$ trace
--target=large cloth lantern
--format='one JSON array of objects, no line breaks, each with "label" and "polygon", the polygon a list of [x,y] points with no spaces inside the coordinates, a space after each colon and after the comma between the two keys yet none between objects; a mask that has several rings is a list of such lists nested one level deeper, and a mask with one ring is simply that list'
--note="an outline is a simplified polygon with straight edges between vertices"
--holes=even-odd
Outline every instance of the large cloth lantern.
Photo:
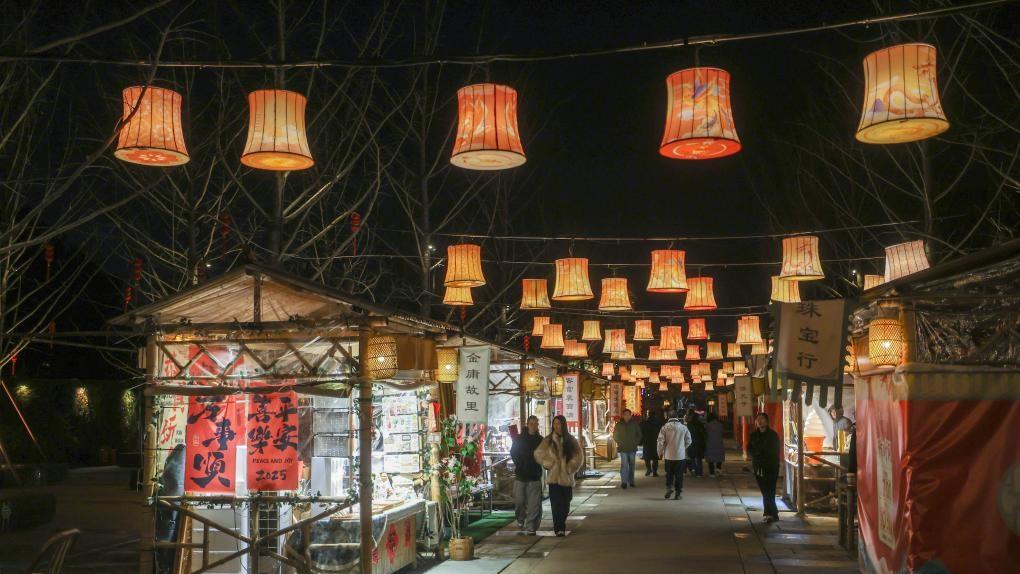
[{"label": "large cloth lantern", "polygon": [[565,258],[556,260],[555,264],[556,270],[556,280],[552,299],[558,301],[576,301],[594,299],[590,284],[588,272],[588,258]]},{"label": "large cloth lantern", "polygon": [[721,342],[707,342],[705,360],[723,360],[722,344]]},{"label": "large cloth lantern", "polygon": [[687,340],[707,340],[709,336],[704,318],[692,318],[688,320],[688,333]]},{"label": "large cloth lantern", "polygon": [[585,358],[588,356],[587,345],[583,342],[571,339],[569,339],[564,341],[563,352],[564,357],[575,358]]},{"label": "large cloth lantern", "polygon": [[668,351],[675,351],[684,350],[681,326],[662,326],[660,329],[660,349]]},{"label": "large cloth lantern", "polygon": [[546,349],[564,349],[563,329],[561,324],[554,324],[550,323],[545,325],[543,329],[541,348]]},{"label": "large cloth lantern", "polygon": [[739,359],[743,357],[740,344],[734,343],[727,343],[727,349],[726,358],[734,358]]},{"label": "large cloth lantern", "polygon": [[526,162],[517,122],[517,91],[508,86],[487,83],[465,86],[458,90],[458,128],[450,163],[463,168],[477,170],[499,170],[520,166]]},{"label": "large cloth lantern", "polygon": [[615,353],[610,357],[614,360],[635,360],[636,358],[634,352],[634,343],[626,343],[623,351],[621,352]]},{"label": "large cloth lantern", "polygon": [[868,359],[874,366],[898,366],[902,360],[904,343],[903,327],[899,320],[892,318],[876,318],[871,321],[868,328]]},{"label": "large cloth lantern", "polygon": [[443,304],[453,306],[469,306],[473,305],[473,299],[470,287],[446,287],[444,295]]},{"label": "large cloth lantern", "polygon": [[761,336],[760,323],[760,318],[756,315],[741,316],[738,320],[738,332],[736,344],[740,345],[751,345],[764,342]]},{"label": "large cloth lantern", "polygon": [[769,354],[768,344],[764,342],[752,344],[750,352],[750,355],[755,356],[764,356]]},{"label": "large cloth lantern", "polygon": [[950,127],[942,108],[938,91],[936,65],[936,50],[931,44],[911,43],[894,46],[873,52],[864,59],[865,92],[860,123],[855,139],[864,143],[883,144],[912,142],[936,136]]},{"label": "large cloth lantern", "polygon": [[626,351],[626,329],[606,329],[605,334],[603,353],[622,353]]},{"label": "large cloth lantern", "polygon": [[801,302],[799,281],[783,279],[778,276],[771,276],[771,290],[770,301],[793,303]]},{"label": "large cloth lantern", "polygon": [[146,89],[142,86],[132,86],[122,90],[123,112],[122,121],[126,122],[121,127],[114,156],[123,161],[147,166],[175,166],[187,163],[189,158],[184,139],[182,127],[182,98],[180,94],[172,90],[150,86]]},{"label": "large cloth lantern", "polygon": [[522,310],[533,310],[548,309],[551,307],[548,295],[547,279],[522,279],[522,298],[520,308]]},{"label": "large cloth lantern", "polygon": [[485,280],[482,269],[480,246],[469,244],[457,244],[448,246],[447,251],[447,267],[444,285],[448,287],[477,287],[485,285]]},{"label": "large cloth lantern", "polygon": [[363,361],[367,377],[373,380],[387,379],[396,375],[398,367],[398,354],[397,341],[394,336],[373,336],[368,338]]},{"label": "large cloth lantern", "polygon": [[602,278],[602,290],[598,309],[601,311],[615,311],[628,310],[632,309],[628,293],[627,278]]},{"label": "large cloth lantern", "polygon": [[533,323],[532,336],[542,337],[544,333],[544,326],[550,324],[551,320],[550,316],[535,316],[533,319]]},{"label": "large cloth lantern", "polygon": [[784,238],[782,243],[783,251],[782,269],[779,278],[783,280],[804,281],[819,280],[824,278],[819,253],[819,240],[817,236],[798,236]]},{"label": "large cloth lantern", "polygon": [[612,378],[615,374],[614,363],[610,362],[603,362],[601,368],[601,374],[603,377]]},{"label": "large cloth lantern", "polygon": [[298,93],[284,90],[269,89],[253,91],[248,96],[250,111],[248,135],[245,147],[241,157],[241,163],[252,168],[275,171],[303,170],[315,165],[308,146],[305,125],[306,97]]},{"label": "large cloth lantern", "polygon": [[651,268],[647,291],[658,293],[684,293],[688,291],[685,264],[685,252],[680,250],[653,250]]},{"label": "large cloth lantern", "polygon": [[878,286],[884,283],[884,276],[875,274],[865,274],[863,282],[863,290],[868,290]]},{"label": "large cloth lantern", "polygon": [[585,320],[583,323],[583,330],[581,338],[582,341],[597,341],[602,339],[600,321],[596,320]]},{"label": "large cloth lantern", "polygon": [[719,158],[734,154],[742,148],[735,129],[730,100],[730,74],[718,68],[698,67],[675,72],[667,78],[667,109],[665,131],[660,147],[660,154],[668,158],[693,160]]},{"label": "large cloth lantern", "polygon": [[917,240],[887,247],[885,251],[886,255],[885,266],[885,283],[929,268],[929,263],[926,255],[923,241]]},{"label": "large cloth lantern", "polygon": [[633,340],[638,341],[646,341],[655,340],[652,322],[651,320],[635,320],[634,325],[634,333]]},{"label": "large cloth lantern", "polygon": [[[686,311],[704,311],[717,309],[717,305],[714,296],[713,283],[713,279],[708,277],[689,278],[688,283],[689,288],[683,309]],[[690,331],[687,338],[691,338]]]},{"label": "large cloth lantern", "polygon": [[437,369],[436,374],[436,380],[443,383],[452,383],[457,381],[459,364],[459,348],[436,348]]},{"label": "large cloth lantern", "polygon": [[689,361],[701,360],[700,345],[689,345],[686,347],[685,360]]}]

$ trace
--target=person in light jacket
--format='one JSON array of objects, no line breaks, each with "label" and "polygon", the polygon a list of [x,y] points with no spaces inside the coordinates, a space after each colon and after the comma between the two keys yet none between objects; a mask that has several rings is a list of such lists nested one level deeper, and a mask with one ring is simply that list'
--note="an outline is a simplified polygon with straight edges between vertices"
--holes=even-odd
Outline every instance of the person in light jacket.
[{"label": "person in light jacket", "polygon": [[642,432],[639,422],[632,417],[632,412],[628,409],[624,409],[621,418],[616,424],[613,434],[620,457],[621,465],[620,476],[622,489],[636,486],[634,482],[634,470],[637,448],[641,444]]},{"label": "person in light jacket", "polygon": [[540,444],[543,438],[539,433],[539,422],[537,417],[533,415],[527,418],[525,432],[514,439],[510,452],[515,469],[514,499],[518,526],[529,535],[535,535],[540,525],[542,514],[542,486],[543,469],[535,459],[534,452]]},{"label": "person in light jacket", "polygon": [[669,499],[672,495],[674,500],[680,499],[683,486],[684,470],[685,462],[688,456],[687,451],[692,442],[691,434],[687,428],[681,421],[675,411],[671,411],[669,418],[660,430],[657,442],[657,454],[665,460],[666,481],[667,487],[665,498]]},{"label": "person in light jacket", "polygon": [[716,469],[721,474],[722,470],[722,466],[725,456],[725,451],[723,439],[723,426],[714,412],[707,415],[707,422],[705,426],[706,439],[705,458],[708,463],[709,476],[716,476]]},{"label": "person in light jacket", "polygon": [[566,536],[566,520],[572,498],[572,490],[575,483],[575,474],[583,464],[583,453],[579,442],[569,432],[565,417],[560,415],[553,418],[553,431],[543,439],[534,454],[535,458],[548,472],[549,496],[555,536]]}]

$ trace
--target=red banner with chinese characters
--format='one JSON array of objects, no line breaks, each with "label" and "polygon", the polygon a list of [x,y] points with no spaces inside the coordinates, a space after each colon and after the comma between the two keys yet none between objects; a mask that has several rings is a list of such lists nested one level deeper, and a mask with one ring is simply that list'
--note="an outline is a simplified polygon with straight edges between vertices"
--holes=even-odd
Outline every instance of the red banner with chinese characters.
[{"label": "red banner with chinese characters", "polygon": [[279,392],[275,393],[253,393],[250,398],[247,420],[247,477],[248,489],[252,491],[277,491],[298,489],[298,419],[297,396],[295,392]]},{"label": "red banner with chinese characters", "polygon": [[244,426],[243,409],[238,408],[235,396],[189,396],[186,435],[186,450],[185,491],[189,493],[235,493],[236,459],[237,447],[244,436]]}]

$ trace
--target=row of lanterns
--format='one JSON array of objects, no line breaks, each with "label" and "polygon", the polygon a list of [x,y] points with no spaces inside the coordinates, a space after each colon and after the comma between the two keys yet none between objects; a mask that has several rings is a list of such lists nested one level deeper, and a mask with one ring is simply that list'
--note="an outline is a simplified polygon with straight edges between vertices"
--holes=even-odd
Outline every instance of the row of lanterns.
[{"label": "row of lanterns", "polygon": [[[864,59],[865,91],[856,139],[865,143],[884,144],[916,141],[936,136],[949,128],[939,97],[936,76],[936,49],[929,44],[909,43],[874,51]],[[658,151],[665,157],[690,160],[718,158],[736,154],[741,148],[732,113],[729,72],[717,68],[697,67],[676,72],[667,77],[667,108],[664,134]],[[517,121],[518,95],[512,87],[491,83],[465,86],[458,90],[458,125],[450,162],[462,168],[477,170],[502,170],[522,165],[526,160]],[[166,88],[133,86],[123,90],[123,122],[115,156],[127,162],[155,166],[184,165],[189,159],[181,127],[182,95]],[[241,163],[257,169],[283,171],[309,169],[314,163],[306,137],[305,115],[306,97],[296,92],[272,89],[252,91],[248,96],[250,111],[249,131]]]}]

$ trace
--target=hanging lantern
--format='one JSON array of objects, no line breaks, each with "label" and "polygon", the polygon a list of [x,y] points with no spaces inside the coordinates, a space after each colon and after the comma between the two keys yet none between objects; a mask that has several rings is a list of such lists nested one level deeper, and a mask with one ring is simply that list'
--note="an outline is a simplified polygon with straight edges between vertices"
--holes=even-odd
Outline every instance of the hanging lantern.
[{"label": "hanging lantern", "polygon": [[626,329],[607,329],[605,333],[605,341],[603,351],[603,353],[622,353],[626,351]]},{"label": "hanging lantern", "polygon": [[398,354],[396,337],[391,336],[373,336],[368,338],[365,351],[364,362],[367,377],[374,380],[388,379],[396,375]]},{"label": "hanging lantern", "polygon": [[651,320],[635,320],[633,341],[645,341],[654,340],[654,334]]},{"label": "hanging lantern", "polygon": [[799,283],[797,280],[787,279],[782,279],[778,276],[771,276],[771,283],[772,286],[770,298],[771,301],[791,303],[796,303],[801,302]]},{"label": "hanging lantern", "polygon": [[253,91],[248,96],[250,111],[248,135],[244,151],[241,157],[241,163],[252,168],[276,171],[287,171],[308,169],[314,165],[307,141],[305,125],[306,96],[291,91],[268,89]]},{"label": "hanging lantern", "polygon": [[705,383],[705,391],[711,391],[715,390],[715,383],[711,377],[705,379],[703,379]]},{"label": "hanging lantern", "polygon": [[601,376],[608,378],[612,378],[615,373],[614,368],[614,364],[611,362],[603,362],[601,368]]},{"label": "hanging lantern", "polygon": [[748,372],[745,361],[741,360],[742,361],[734,361],[733,368],[734,375],[744,375],[748,374]]},{"label": "hanging lantern", "polygon": [[729,375],[733,375],[733,362],[731,361],[729,362],[723,362],[719,372]]},{"label": "hanging lantern", "polygon": [[865,93],[860,124],[855,138],[863,143],[882,144],[911,142],[933,137],[947,130],[949,125],[941,105],[937,84],[936,61],[936,49],[929,44],[909,43],[890,47],[873,52],[864,59]]},{"label": "hanging lantern", "polygon": [[709,336],[704,318],[692,318],[688,320],[688,333],[687,340],[707,340]]},{"label": "hanging lantern", "polygon": [[661,351],[659,346],[653,345],[649,347],[648,361],[656,361],[660,360],[660,353]]},{"label": "hanging lantern", "polygon": [[594,299],[589,280],[588,271],[588,258],[564,258],[556,260],[556,280],[552,299],[559,301],[574,301]]},{"label": "hanging lantern", "polygon": [[657,386],[660,380],[661,376],[659,371],[654,370],[650,370],[648,378],[649,379],[649,383],[653,384]]},{"label": "hanging lantern", "polygon": [[522,310],[531,310],[548,309],[551,307],[548,295],[547,279],[522,279],[522,298],[520,308]]},{"label": "hanging lantern", "polygon": [[779,278],[785,280],[804,281],[819,280],[824,278],[819,253],[819,240],[817,236],[798,236],[784,238],[782,243],[783,251],[782,269]]},{"label": "hanging lantern", "polygon": [[480,287],[486,284],[482,271],[480,246],[469,244],[448,245],[447,252],[447,267],[444,285],[448,287]]},{"label": "hanging lantern", "polygon": [[456,382],[458,378],[459,358],[459,349],[455,348],[436,348],[436,359],[437,365],[436,380],[443,383],[451,383]]},{"label": "hanging lantern", "polygon": [[740,345],[735,343],[727,343],[727,349],[726,358],[742,358],[742,353]]},{"label": "hanging lantern", "polygon": [[444,295],[443,304],[453,306],[470,306],[474,304],[470,287],[450,287],[446,287]]},{"label": "hanging lantern", "polygon": [[665,131],[659,150],[661,155],[676,159],[709,159],[723,157],[736,153],[742,147],[736,132],[730,104],[729,73],[718,68],[698,67],[675,72],[667,78],[667,110]]},{"label": "hanging lantern", "polygon": [[722,346],[722,342],[708,342],[707,347],[705,359],[708,360],[719,360],[723,359]]},{"label": "hanging lantern", "polygon": [[645,379],[649,378],[650,374],[650,368],[646,365],[640,364],[636,364],[631,367],[631,373],[633,377],[641,379]]},{"label": "hanging lantern", "polygon": [[686,381],[682,381],[681,384],[681,392],[685,392],[687,393],[691,392],[690,384]]},{"label": "hanging lantern", "polygon": [[691,365],[690,370],[692,381],[699,381],[702,375],[702,371],[703,365],[702,363],[695,363]]},{"label": "hanging lantern", "polygon": [[542,378],[540,372],[536,369],[530,369],[524,372],[524,393],[536,393],[541,391],[541,386]]},{"label": "hanging lantern", "polygon": [[682,335],[682,326],[662,326],[660,329],[660,348],[665,351],[675,351],[684,350],[684,345]]},{"label": "hanging lantern", "polygon": [[904,336],[902,324],[896,318],[878,318],[872,320],[868,328],[868,357],[871,363],[876,366],[898,366],[902,360],[904,344]]},{"label": "hanging lantern", "polygon": [[564,349],[563,329],[561,324],[550,324],[552,323],[544,325],[543,329],[542,340],[540,347],[544,349]]},{"label": "hanging lantern", "polygon": [[686,349],[685,360],[690,361],[697,360],[701,359],[700,349],[700,345],[688,345]]},{"label": "hanging lantern", "polygon": [[764,342],[761,336],[760,323],[760,318],[756,315],[741,316],[738,320],[738,332],[736,344],[740,345],[751,345]]},{"label": "hanging lantern", "polygon": [[[688,283],[689,289],[683,309],[687,311],[710,310],[714,310],[718,308],[714,297],[713,286],[713,279],[708,277],[689,278]],[[692,338],[689,329],[688,339]]]},{"label": "hanging lantern", "polygon": [[555,397],[561,397],[563,393],[564,384],[564,380],[562,376],[557,376],[550,382],[550,396]]},{"label": "hanging lantern", "polygon": [[869,274],[865,274],[864,277],[863,290],[868,290],[878,286],[884,283],[884,275]]},{"label": "hanging lantern", "polygon": [[624,351],[618,353],[614,353],[611,357],[615,360],[635,360],[634,347],[634,343],[626,343]]},{"label": "hanging lantern", "polygon": [[583,330],[581,338],[582,341],[597,341],[602,339],[600,321],[596,320],[585,320],[583,323]]},{"label": "hanging lantern", "polygon": [[630,368],[626,365],[620,365],[618,369],[618,376],[620,380],[627,380],[630,376]]},{"label": "hanging lantern", "polygon": [[627,278],[602,278],[602,289],[601,296],[598,308],[601,311],[615,311],[628,310],[632,309],[628,293]]},{"label": "hanging lantern", "polygon": [[485,83],[462,87],[457,91],[459,116],[458,128],[450,163],[463,168],[477,170],[499,170],[520,166],[526,162],[517,122],[517,91],[505,85]]},{"label": "hanging lantern", "polygon": [[[146,89],[143,85],[125,88],[122,92],[123,109],[122,124],[114,156],[123,161],[147,166],[175,166],[187,163],[189,158],[183,135],[181,118],[182,98],[180,94],[172,90],[150,86]],[[137,104],[137,112],[132,114]]]},{"label": "hanging lantern", "polygon": [[924,242],[919,240],[886,247],[885,274],[885,282],[892,281],[923,270],[929,268],[929,263],[925,251]]},{"label": "hanging lantern", "polygon": [[587,349],[587,345],[583,342],[571,339],[569,339],[564,341],[563,352],[564,357],[575,358],[585,358],[588,356]]},{"label": "hanging lantern", "polygon": [[660,373],[662,377],[670,379],[673,382],[677,382],[677,378],[682,378],[683,374],[679,365],[662,365],[660,369]]},{"label": "hanging lantern", "polygon": [[701,363],[700,373],[702,382],[707,382],[713,380],[712,372],[712,368],[710,363]]},{"label": "hanging lantern", "polygon": [[688,289],[685,266],[685,252],[680,250],[653,250],[650,276],[647,291],[658,293],[686,293]]},{"label": "hanging lantern", "polygon": [[535,316],[533,319],[533,323],[532,336],[542,337],[544,333],[544,327],[551,323],[551,318],[547,316]]},{"label": "hanging lantern", "polygon": [[751,348],[750,355],[755,356],[764,356],[769,354],[768,345],[765,342],[752,344]]}]

